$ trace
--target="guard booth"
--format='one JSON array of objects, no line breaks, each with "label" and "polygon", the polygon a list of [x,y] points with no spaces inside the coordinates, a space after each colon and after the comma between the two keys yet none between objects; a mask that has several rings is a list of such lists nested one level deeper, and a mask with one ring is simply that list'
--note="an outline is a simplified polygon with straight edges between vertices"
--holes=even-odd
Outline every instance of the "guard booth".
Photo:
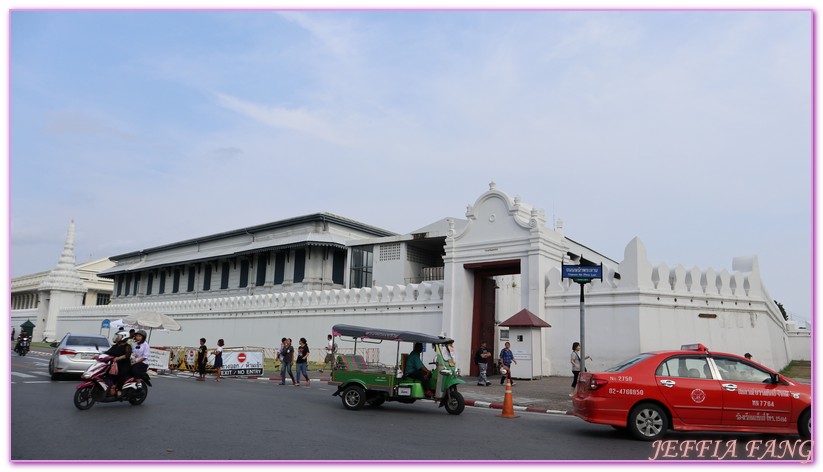
[{"label": "guard booth", "polygon": [[[508,339],[516,363],[511,364],[511,377],[517,379],[538,379],[542,377],[542,355],[543,351],[541,329],[552,327],[547,323],[525,308],[513,316],[498,325],[503,328],[508,328]],[[506,341],[501,339],[501,346]]]},{"label": "guard booth", "polygon": [[36,325],[34,324],[29,320],[27,320],[27,321],[21,324],[20,327],[20,334],[25,331],[32,340],[32,342],[34,341],[33,336],[34,329]]}]

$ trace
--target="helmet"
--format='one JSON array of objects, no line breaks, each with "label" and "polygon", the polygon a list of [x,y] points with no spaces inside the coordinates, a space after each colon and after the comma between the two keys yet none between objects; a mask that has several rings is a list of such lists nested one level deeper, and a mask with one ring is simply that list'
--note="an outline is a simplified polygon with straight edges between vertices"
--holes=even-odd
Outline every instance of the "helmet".
[{"label": "helmet", "polygon": [[136,331],[135,335],[141,335],[142,337],[142,341],[146,341],[147,337],[147,333],[143,329]]},{"label": "helmet", "polygon": [[115,335],[112,341],[115,344],[121,341],[127,337],[127,333],[124,331],[120,331],[115,334]]}]

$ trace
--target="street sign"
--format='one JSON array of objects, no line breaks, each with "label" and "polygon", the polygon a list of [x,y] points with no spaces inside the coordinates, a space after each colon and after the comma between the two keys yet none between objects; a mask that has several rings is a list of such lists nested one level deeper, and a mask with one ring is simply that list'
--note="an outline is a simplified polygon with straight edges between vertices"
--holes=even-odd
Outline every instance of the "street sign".
[{"label": "street sign", "polygon": [[593,279],[598,279],[602,280],[602,265],[594,266],[568,265],[562,265],[562,278],[570,278],[579,283],[585,283]]},{"label": "street sign", "polygon": [[110,320],[108,319],[104,319],[102,322],[101,328],[109,328],[110,326]]}]

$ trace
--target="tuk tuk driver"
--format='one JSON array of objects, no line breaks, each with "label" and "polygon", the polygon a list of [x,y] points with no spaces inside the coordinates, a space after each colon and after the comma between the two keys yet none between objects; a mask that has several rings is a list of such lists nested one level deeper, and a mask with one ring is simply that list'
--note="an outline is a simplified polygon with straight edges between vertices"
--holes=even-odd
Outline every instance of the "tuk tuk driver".
[{"label": "tuk tuk driver", "polygon": [[428,381],[431,377],[431,372],[426,368],[421,359],[420,356],[423,350],[423,343],[415,343],[412,352],[407,357],[405,367],[405,377],[422,381],[426,390],[426,394],[430,397],[430,390],[428,387]]}]

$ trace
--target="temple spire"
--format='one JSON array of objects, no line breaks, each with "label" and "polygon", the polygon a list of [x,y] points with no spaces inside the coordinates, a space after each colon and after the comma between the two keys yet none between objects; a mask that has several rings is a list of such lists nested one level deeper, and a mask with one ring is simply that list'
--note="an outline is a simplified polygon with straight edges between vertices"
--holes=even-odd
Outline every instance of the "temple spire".
[{"label": "temple spire", "polygon": [[49,274],[40,285],[39,290],[58,290],[67,291],[86,292],[83,282],[76,268],[76,263],[74,253],[74,239],[75,227],[73,219],[69,225],[65,244],[57,265]]}]

